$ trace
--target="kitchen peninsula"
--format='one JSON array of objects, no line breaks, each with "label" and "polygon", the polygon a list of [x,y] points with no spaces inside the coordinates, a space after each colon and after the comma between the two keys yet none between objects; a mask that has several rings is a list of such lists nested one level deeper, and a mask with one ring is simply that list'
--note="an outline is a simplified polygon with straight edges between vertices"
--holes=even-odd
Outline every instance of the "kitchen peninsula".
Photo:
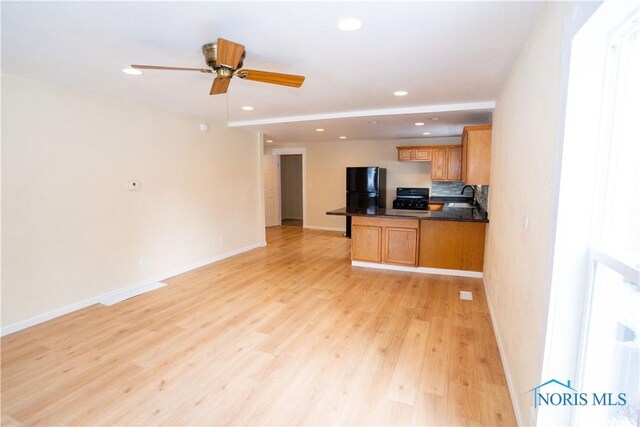
[{"label": "kitchen peninsula", "polygon": [[352,265],[376,268],[399,269],[409,269],[427,273],[446,274],[476,277],[480,276],[483,268],[485,231],[486,225],[489,221],[483,207],[464,208],[452,207],[445,204],[440,206],[438,210],[414,211],[416,210],[344,208],[326,212],[327,215],[339,215],[352,217],[352,248],[351,255]]}]

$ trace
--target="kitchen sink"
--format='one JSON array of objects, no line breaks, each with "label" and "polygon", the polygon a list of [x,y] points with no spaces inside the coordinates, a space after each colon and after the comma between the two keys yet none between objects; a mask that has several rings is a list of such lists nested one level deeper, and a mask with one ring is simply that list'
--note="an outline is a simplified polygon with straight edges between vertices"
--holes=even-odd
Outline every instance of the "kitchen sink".
[{"label": "kitchen sink", "polygon": [[475,208],[475,205],[468,203],[448,203],[447,202],[446,207],[453,208]]}]

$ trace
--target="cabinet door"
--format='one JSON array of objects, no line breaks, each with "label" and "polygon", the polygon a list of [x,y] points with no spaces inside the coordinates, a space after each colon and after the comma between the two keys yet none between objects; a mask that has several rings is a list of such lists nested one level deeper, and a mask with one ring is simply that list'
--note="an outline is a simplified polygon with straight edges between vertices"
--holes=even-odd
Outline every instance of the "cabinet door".
[{"label": "cabinet door", "polygon": [[[489,128],[473,129],[467,131],[466,148],[466,162],[463,161],[463,180],[466,184],[475,185],[486,185],[490,184],[491,149],[492,132],[490,126]],[[463,138],[463,145],[465,141]]]},{"label": "cabinet door", "polygon": [[381,262],[382,260],[381,254],[382,250],[382,228],[373,226],[352,225],[352,254],[351,256],[352,260],[371,262]]},{"label": "cabinet door", "polygon": [[468,142],[468,131],[465,129],[462,136],[462,149],[461,172],[461,180],[466,183],[467,179],[467,162],[469,149]]},{"label": "cabinet door", "polygon": [[384,227],[385,237],[383,257],[383,263],[413,266],[417,266],[418,254],[418,229],[412,228],[404,228]]},{"label": "cabinet door", "polygon": [[415,150],[413,149],[398,149],[398,160],[415,160]]},{"label": "cabinet door", "polygon": [[462,150],[461,146],[456,148],[447,148],[447,180],[452,181],[460,181],[462,176],[461,174]]},{"label": "cabinet door", "polygon": [[432,180],[441,181],[447,179],[446,156],[446,148],[437,148],[432,150],[432,167],[431,174]]},{"label": "cabinet door", "polygon": [[421,148],[415,150],[415,159],[418,161],[431,161],[432,157],[431,150],[430,148]]}]

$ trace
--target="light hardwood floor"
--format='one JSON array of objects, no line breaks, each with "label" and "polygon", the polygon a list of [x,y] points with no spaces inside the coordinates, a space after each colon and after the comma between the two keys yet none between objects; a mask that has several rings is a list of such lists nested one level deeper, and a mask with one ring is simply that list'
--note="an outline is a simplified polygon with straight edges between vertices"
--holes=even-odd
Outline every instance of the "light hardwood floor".
[{"label": "light hardwood floor", "polygon": [[[49,425],[333,425],[516,425],[487,308],[481,280],[355,268],[349,265],[349,241],[339,233],[307,230],[291,227],[268,228],[268,246],[166,280],[168,286],[109,307],[97,305],[2,338],[2,424]],[[474,301],[460,301],[459,290],[473,291]]]}]

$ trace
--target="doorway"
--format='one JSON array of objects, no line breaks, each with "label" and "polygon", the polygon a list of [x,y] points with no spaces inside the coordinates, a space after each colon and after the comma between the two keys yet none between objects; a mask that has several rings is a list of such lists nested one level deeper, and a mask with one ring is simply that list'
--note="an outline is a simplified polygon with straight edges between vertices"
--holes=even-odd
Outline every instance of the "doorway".
[{"label": "doorway", "polygon": [[281,225],[307,227],[306,188],[306,147],[289,147],[287,148],[273,148],[267,151],[263,158],[265,217],[265,226],[268,227]]},{"label": "doorway", "polygon": [[287,154],[280,156],[280,177],[281,217],[283,226],[293,226],[302,227],[303,223],[303,198],[302,175],[302,154]]}]

